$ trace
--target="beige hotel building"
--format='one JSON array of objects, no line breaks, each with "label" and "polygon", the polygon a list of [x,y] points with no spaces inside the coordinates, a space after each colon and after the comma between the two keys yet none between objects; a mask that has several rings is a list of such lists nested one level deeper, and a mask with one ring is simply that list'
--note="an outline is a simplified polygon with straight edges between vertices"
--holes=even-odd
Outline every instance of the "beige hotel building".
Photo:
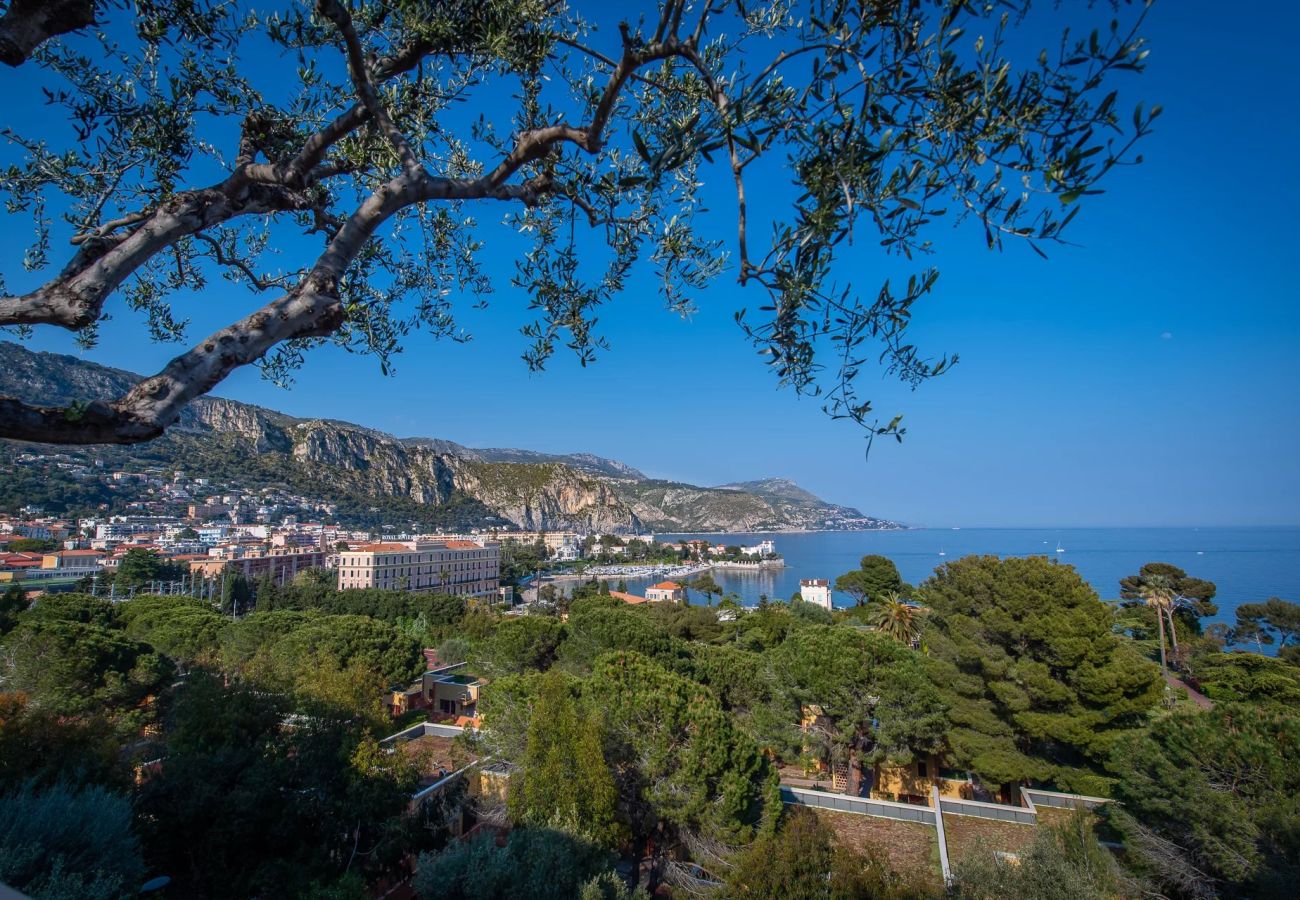
[{"label": "beige hotel building", "polygon": [[495,598],[498,592],[500,553],[498,543],[463,540],[424,541],[425,540],[363,544],[341,552],[339,558],[339,589],[374,588],[444,593],[458,596]]}]

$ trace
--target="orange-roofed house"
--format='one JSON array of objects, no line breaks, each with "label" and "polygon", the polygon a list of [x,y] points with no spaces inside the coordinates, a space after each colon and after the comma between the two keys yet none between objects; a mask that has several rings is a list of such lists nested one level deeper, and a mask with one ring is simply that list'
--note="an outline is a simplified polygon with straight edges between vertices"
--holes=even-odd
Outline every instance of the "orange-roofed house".
[{"label": "orange-roofed house", "polygon": [[671,581],[664,581],[647,588],[645,594],[645,600],[652,602],[670,602],[679,603],[684,601],[684,588],[681,584]]},{"label": "orange-roofed house", "polygon": [[647,597],[619,591],[612,590],[608,593],[613,598],[629,604],[639,604],[649,602]]},{"label": "orange-roofed house", "polygon": [[0,553],[0,582],[9,582],[23,579],[25,574],[32,571],[41,569],[42,555],[33,553],[19,552],[15,553]]}]

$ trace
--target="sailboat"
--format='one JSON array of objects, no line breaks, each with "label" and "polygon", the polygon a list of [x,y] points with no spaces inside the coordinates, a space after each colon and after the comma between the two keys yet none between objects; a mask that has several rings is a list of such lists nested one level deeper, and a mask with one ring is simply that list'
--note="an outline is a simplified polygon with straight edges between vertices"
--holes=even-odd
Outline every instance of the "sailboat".
[{"label": "sailboat", "polygon": [[1055,550],[1056,553],[1065,553],[1065,550],[1058,539],[1058,541]]},{"label": "sailboat", "polygon": [[945,550],[941,548],[938,555],[941,557],[947,556]]}]

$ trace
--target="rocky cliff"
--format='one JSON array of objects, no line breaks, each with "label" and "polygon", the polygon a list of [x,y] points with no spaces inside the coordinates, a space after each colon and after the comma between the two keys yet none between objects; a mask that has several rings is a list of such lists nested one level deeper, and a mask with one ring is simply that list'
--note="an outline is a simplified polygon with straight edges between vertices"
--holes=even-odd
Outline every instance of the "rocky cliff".
[{"label": "rocky cliff", "polygon": [[[588,454],[559,455],[500,448],[477,450],[437,438],[401,438],[351,423],[319,419],[300,419],[248,404],[209,396],[193,402],[173,429],[155,441],[135,447],[94,448],[93,452],[120,466],[134,461],[212,477],[215,482],[252,489],[279,483],[340,504],[342,510],[391,511],[397,520],[430,510],[455,510],[457,524],[513,524],[526,529],[575,529],[619,532],[662,531],[742,531],[848,527],[889,527],[894,525],[824,502],[785,479],[712,488],[649,479],[628,465]],[[119,395],[138,379],[136,375],[62,355],[34,353],[14,343],[0,342],[0,396],[42,397],[50,406],[86,397]]]}]

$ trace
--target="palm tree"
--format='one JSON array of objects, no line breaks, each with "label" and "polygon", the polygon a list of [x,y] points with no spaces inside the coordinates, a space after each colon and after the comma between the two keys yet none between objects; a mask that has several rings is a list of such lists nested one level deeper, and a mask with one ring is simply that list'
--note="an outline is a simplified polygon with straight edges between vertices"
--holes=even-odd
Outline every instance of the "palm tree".
[{"label": "palm tree", "polygon": [[868,622],[880,632],[908,646],[914,645],[919,637],[923,608],[908,603],[896,592],[887,592],[868,616]]},{"label": "palm tree", "polygon": [[1165,626],[1167,617],[1175,656],[1178,655],[1177,639],[1172,616],[1177,596],[1168,578],[1162,575],[1153,575],[1148,577],[1140,589],[1140,594],[1146,605],[1154,610],[1158,620],[1160,640],[1160,657],[1162,674],[1167,676],[1168,672],[1166,653],[1166,638]]}]

